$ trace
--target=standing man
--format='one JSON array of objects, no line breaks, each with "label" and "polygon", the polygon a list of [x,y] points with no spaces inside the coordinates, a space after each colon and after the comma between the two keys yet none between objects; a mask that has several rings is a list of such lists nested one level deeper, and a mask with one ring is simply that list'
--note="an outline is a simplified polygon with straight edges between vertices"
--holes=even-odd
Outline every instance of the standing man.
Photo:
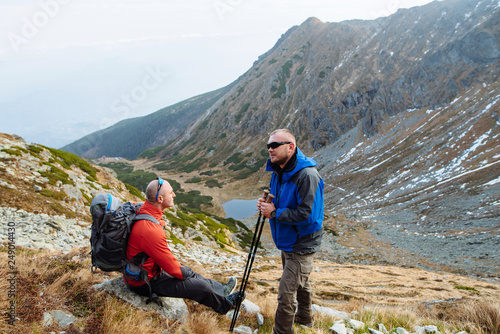
[{"label": "standing man", "polygon": [[[160,224],[147,220],[138,220],[134,225],[130,234],[127,249],[127,259],[130,260],[144,252],[147,256],[142,268],[146,270],[151,289],[157,296],[185,298],[194,300],[213,309],[220,314],[225,314],[234,307],[235,302],[239,295],[239,291],[232,293],[236,285],[236,279],[232,277],[224,284],[205,278],[188,267],[181,265],[169,249],[164,230],[165,222],[162,217],[165,209],[173,206],[175,194],[170,184],[160,178],[148,184],[146,191],[147,200],[140,209],[138,214],[146,214],[155,218]],[[146,296],[151,295],[146,280],[135,281],[126,276],[124,270],[124,280],[134,292]]]},{"label": "standing man", "polygon": [[312,159],[305,156],[297,147],[294,135],[288,129],[278,129],[271,133],[267,146],[270,156],[265,170],[273,172],[270,184],[270,191],[275,197],[271,203],[267,203],[262,199],[258,200],[257,207],[265,217],[269,218],[273,239],[277,247],[281,251],[283,271],[279,286],[278,299],[278,306],[275,317],[274,334],[290,334],[294,332],[293,327],[294,321],[298,323],[309,327],[313,327],[312,308],[312,292],[309,280],[313,267],[313,256],[320,248],[323,232],[323,193],[324,183],[315,167],[317,163]]}]

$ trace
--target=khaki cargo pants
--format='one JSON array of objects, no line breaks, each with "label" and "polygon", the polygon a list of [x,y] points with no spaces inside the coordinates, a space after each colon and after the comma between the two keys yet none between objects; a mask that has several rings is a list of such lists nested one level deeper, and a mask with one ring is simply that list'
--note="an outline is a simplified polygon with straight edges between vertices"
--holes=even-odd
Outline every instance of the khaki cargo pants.
[{"label": "khaki cargo pants", "polygon": [[314,253],[305,254],[301,253],[291,253],[282,251],[282,255],[283,273],[279,284],[278,301],[278,305],[275,317],[275,325],[273,331],[274,334],[292,334],[295,316],[302,323],[313,323],[311,306],[312,300],[312,291],[309,280],[310,274],[313,268],[313,261]]}]

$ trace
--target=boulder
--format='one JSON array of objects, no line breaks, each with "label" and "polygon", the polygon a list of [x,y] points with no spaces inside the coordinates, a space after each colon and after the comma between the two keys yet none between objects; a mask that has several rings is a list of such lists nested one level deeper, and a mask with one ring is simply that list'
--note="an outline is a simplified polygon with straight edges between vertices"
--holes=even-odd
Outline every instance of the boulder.
[{"label": "boulder", "polygon": [[43,318],[42,325],[45,326],[50,326],[55,322],[58,326],[62,328],[67,326],[71,324],[76,321],[76,317],[74,316],[70,313],[65,311],[59,310],[52,310],[54,311],[44,313]]},{"label": "boulder", "polygon": [[345,324],[343,323],[336,323],[331,327],[329,328],[331,333],[334,334],[347,334],[347,330]]},{"label": "boulder", "polygon": [[147,297],[141,296],[131,291],[123,281],[121,276],[117,278],[105,281],[99,284],[94,285],[93,287],[98,290],[103,290],[115,295],[123,300],[140,309],[157,313],[165,318],[173,321],[178,320],[183,321],[187,318],[188,312],[187,306],[182,298],[159,297],[164,306],[162,307],[155,303],[146,304]]},{"label": "boulder", "polygon": [[313,303],[312,308],[313,312],[316,312],[332,316],[343,320],[345,319],[349,319],[349,315],[345,312],[335,310],[330,308],[324,307],[314,304]]}]

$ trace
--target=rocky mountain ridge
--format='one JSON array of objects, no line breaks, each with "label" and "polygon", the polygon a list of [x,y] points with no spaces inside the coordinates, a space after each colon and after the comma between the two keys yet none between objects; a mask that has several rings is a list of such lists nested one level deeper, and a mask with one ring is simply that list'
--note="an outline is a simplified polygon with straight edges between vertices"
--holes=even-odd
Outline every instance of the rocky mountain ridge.
[{"label": "rocky mountain ridge", "polygon": [[409,111],[397,114],[385,122],[379,133],[367,139],[359,126],[343,136],[336,142],[315,155],[326,183],[325,202],[328,214],[333,215],[341,213],[356,220],[368,223],[396,248],[405,249],[458,269],[468,268],[482,274],[498,276],[500,272],[500,236],[499,232],[500,206],[500,91],[498,83],[478,85],[455,99],[452,103],[433,110]]}]

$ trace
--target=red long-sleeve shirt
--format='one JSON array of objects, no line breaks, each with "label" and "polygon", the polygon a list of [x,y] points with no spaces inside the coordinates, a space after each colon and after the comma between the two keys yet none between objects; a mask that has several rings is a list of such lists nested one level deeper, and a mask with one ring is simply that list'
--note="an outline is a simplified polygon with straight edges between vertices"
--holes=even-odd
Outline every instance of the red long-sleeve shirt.
[{"label": "red long-sleeve shirt", "polygon": [[[183,275],[181,271],[181,265],[172,253],[168,246],[164,230],[165,221],[163,219],[163,212],[159,209],[146,201],[137,214],[148,214],[157,219],[160,225],[150,221],[144,220],[140,220],[135,223],[130,234],[127,249],[127,259],[131,259],[137,254],[142,252],[146,253],[149,257],[145,262],[143,267],[148,273],[149,281],[163,269],[167,273],[176,278],[183,279]],[[145,282],[138,282],[129,280],[129,284],[133,286],[140,286]]]}]

